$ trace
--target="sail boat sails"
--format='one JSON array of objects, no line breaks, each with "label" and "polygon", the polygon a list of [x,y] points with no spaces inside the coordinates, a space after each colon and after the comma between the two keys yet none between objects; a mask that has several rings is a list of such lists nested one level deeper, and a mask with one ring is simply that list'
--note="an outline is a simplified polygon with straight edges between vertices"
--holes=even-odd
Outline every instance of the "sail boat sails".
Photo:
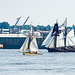
[{"label": "sail boat sails", "polygon": [[[31,41],[30,33],[26,38],[26,39],[21,47],[19,51],[23,51],[23,55],[43,55],[39,53],[36,52],[39,52],[36,40],[36,36],[34,36],[34,37]],[[29,44],[29,48],[28,50],[28,46]]]},{"label": "sail boat sails", "polygon": [[29,35],[27,35],[26,39],[21,47],[19,51],[26,51],[28,47],[29,37]]},{"label": "sail boat sails", "polygon": [[[35,35],[32,39],[32,27],[31,25],[31,29],[24,42],[19,51],[23,51],[23,55],[43,55],[39,53],[36,52],[39,52],[37,43],[36,38],[36,33]],[[28,48],[29,46],[29,50]]]},{"label": "sail boat sails", "polygon": [[58,23],[55,23],[53,30],[52,28],[51,30],[47,37],[42,44],[42,46],[44,46],[47,50],[48,48],[48,52],[75,52],[75,40],[73,28],[68,34],[67,31],[67,18],[64,22],[64,23],[61,27],[63,26],[64,28],[64,32],[63,30],[60,34],[58,28]]}]

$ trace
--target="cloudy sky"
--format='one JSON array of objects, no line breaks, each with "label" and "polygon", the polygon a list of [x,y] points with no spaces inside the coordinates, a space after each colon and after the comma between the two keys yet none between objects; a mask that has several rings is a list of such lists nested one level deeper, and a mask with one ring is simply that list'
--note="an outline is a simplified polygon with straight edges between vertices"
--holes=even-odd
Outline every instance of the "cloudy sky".
[{"label": "cloudy sky", "polygon": [[27,22],[26,24],[31,24],[31,22],[34,26],[38,24],[49,25],[47,24],[52,25],[56,22],[56,19],[58,19],[59,26],[61,24],[62,24],[66,17],[68,20],[68,25],[70,25],[70,26],[74,24],[75,24],[75,0],[0,0],[0,22],[6,21],[7,22],[11,25],[14,25],[17,19],[15,19],[21,16],[21,18],[19,22],[19,26],[20,24],[22,25],[27,17],[30,16],[30,17]]}]

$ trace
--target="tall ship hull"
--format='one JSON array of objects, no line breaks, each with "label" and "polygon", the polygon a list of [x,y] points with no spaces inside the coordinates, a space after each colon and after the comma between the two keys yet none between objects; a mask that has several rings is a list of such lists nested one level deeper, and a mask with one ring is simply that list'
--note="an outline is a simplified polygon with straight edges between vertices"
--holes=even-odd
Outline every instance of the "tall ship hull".
[{"label": "tall ship hull", "polygon": [[75,47],[70,47],[66,49],[64,48],[47,48],[48,52],[75,52]]},{"label": "tall ship hull", "polygon": [[[0,34],[0,44],[4,45],[3,46],[3,49],[20,49],[26,38],[27,37],[22,34]],[[41,45],[42,41],[43,43],[44,38],[36,38],[38,46],[38,48],[42,49],[43,47]]]}]

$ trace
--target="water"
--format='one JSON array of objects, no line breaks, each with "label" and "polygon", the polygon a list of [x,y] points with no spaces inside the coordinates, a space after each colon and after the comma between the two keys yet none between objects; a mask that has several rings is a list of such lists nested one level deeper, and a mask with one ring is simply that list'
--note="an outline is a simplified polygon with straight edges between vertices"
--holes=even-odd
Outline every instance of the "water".
[{"label": "water", "polygon": [[48,53],[48,51],[44,49],[45,50],[41,50],[43,54],[44,55],[29,56],[29,55],[27,56],[21,54],[23,53],[19,52],[16,52],[19,50],[12,50],[14,49],[8,50],[0,49],[0,75],[75,75],[75,53]]}]

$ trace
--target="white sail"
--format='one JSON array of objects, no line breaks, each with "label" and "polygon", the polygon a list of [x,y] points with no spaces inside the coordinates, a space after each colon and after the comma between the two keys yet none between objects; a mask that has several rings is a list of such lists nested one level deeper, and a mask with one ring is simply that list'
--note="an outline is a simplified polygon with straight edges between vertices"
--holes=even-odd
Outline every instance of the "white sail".
[{"label": "white sail", "polygon": [[[19,51],[23,51],[24,43],[23,44],[20,49]],[[25,41],[24,40],[24,42],[25,42]]]},{"label": "white sail", "polygon": [[47,44],[45,47],[52,48],[54,48],[54,36],[52,36],[52,40],[51,38],[48,46]]},{"label": "white sail", "polygon": [[29,35],[28,35],[25,40],[19,51],[26,51],[28,47],[29,37]]},{"label": "white sail", "polygon": [[67,39],[66,37],[67,41],[66,39],[66,45],[69,46],[75,45],[75,39],[74,34],[74,30],[72,29],[67,35]]},{"label": "white sail", "polygon": [[67,46],[71,46],[75,45],[75,41],[71,38],[68,36],[68,42]]},{"label": "white sail", "polygon": [[74,30],[72,29],[67,35],[67,36],[72,37],[74,37]]},{"label": "white sail", "polygon": [[64,38],[63,33],[62,31],[59,35],[58,37],[57,35],[57,42],[56,40],[57,44],[56,42],[56,47],[63,47],[64,45]]},{"label": "white sail", "polygon": [[38,50],[38,45],[37,47],[36,37],[34,37],[30,43],[29,51],[32,53],[33,52],[39,51]]},{"label": "white sail", "polygon": [[47,46],[48,47],[50,43],[48,42],[50,42],[52,38],[51,34],[52,35],[53,30],[52,28],[50,32],[42,44],[43,46]]}]

